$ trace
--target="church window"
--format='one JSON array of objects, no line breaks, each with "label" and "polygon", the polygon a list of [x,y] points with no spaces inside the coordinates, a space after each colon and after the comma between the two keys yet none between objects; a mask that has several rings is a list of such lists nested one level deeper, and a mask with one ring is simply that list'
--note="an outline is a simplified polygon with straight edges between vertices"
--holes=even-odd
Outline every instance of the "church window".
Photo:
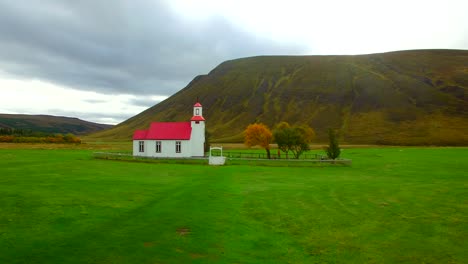
[{"label": "church window", "polygon": [[156,153],[161,153],[161,141],[156,141]]},{"label": "church window", "polygon": [[181,153],[181,141],[176,141],[176,153]]}]

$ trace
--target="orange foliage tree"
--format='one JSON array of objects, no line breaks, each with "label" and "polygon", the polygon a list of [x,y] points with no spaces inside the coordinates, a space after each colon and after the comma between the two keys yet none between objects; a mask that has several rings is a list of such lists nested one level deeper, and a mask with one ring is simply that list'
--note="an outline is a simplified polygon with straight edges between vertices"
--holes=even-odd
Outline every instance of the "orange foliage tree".
[{"label": "orange foliage tree", "polygon": [[254,124],[250,124],[246,129],[244,132],[244,144],[249,147],[256,146],[260,146],[266,150],[267,154],[267,158],[269,159],[271,158],[270,151],[270,144],[272,143],[273,137],[272,133],[269,128],[265,125],[261,123],[256,123]]}]

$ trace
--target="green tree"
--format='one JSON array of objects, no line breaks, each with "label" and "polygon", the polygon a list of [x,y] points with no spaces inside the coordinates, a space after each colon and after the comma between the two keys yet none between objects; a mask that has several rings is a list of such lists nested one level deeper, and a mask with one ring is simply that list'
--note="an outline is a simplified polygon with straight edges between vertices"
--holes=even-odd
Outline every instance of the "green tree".
[{"label": "green tree", "polygon": [[81,140],[77,137],[74,135],[70,133],[69,133],[67,134],[63,137],[63,138],[66,143],[81,143]]},{"label": "green tree", "polygon": [[11,135],[13,134],[13,130],[10,128],[0,128],[0,135]]},{"label": "green tree", "polygon": [[288,156],[290,151],[292,147],[292,141],[291,139],[293,130],[287,122],[282,122],[277,125],[277,126],[273,133],[274,140],[277,144],[279,149],[286,154],[286,158],[290,158]]},{"label": "green tree", "polygon": [[73,134],[69,133],[68,133],[63,137],[64,141],[70,143],[68,142],[73,142],[73,141],[75,137]]},{"label": "green tree", "polygon": [[341,151],[338,143],[336,131],[332,129],[330,129],[332,128],[328,129],[329,142],[329,146],[325,148],[328,157],[329,159],[333,159],[334,160],[340,156]]},{"label": "green tree", "polygon": [[272,143],[272,139],[273,139],[272,133],[269,128],[265,125],[261,123],[257,123],[253,124],[250,124],[246,129],[244,132],[244,142],[246,146],[250,147],[255,146],[257,145],[262,147],[266,150],[267,156],[268,160],[269,159],[271,158],[270,151],[270,144]]},{"label": "green tree", "polygon": [[300,126],[292,127],[286,122],[281,122],[276,128],[274,132],[274,138],[280,150],[286,153],[286,157],[288,158],[289,151],[293,153],[294,158],[298,159],[302,153],[310,149],[309,145],[312,141],[315,135],[313,129],[307,126]]}]

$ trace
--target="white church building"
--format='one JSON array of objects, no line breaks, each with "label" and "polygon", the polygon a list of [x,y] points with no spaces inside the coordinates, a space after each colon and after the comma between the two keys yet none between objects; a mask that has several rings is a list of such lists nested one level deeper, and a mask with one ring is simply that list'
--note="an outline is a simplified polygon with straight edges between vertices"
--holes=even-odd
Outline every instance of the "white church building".
[{"label": "white church building", "polygon": [[202,115],[202,106],[198,101],[193,107],[193,116],[189,122],[152,122],[148,130],[135,130],[133,137],[133,156],[182,158],[187,157],[200,157],[204,156],[205,130],[205,120]]}]

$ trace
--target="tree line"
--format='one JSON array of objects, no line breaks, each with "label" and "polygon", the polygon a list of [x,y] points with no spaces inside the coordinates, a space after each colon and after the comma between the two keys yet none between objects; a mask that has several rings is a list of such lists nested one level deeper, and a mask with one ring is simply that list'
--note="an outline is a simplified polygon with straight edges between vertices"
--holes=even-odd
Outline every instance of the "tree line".
[{"label": "tree line", "polygon": [[65,135],[57,133],[50,133],[34,131],[27,129],[0,128],[0,142],[13,143],[77,143],[81,143],[81,139],[74,135],[70,133]]},{"label": "tree line", "polygon": [[[315,137],[315,131],[310,127],[305,125],[293,126],[286,122],[281,122],[275,128],[273,132],[265,125],[261,123],[250,124],[244,132],[244,142],[247,147],[259,146],[265,149],[267,154],[267,158],[270,159],[271,155],[270,144],[275,143],[278,145],[278,149],[285,153],[287,159],[290,152],[296,160],[305,152],[310,150],[310,145]],[[328,129],[329,142],[329,146],[325,148],[328,158],[335,159],[339,157],[340,153],[340,148],[337,139],[336,131],[332,129]]]}]

